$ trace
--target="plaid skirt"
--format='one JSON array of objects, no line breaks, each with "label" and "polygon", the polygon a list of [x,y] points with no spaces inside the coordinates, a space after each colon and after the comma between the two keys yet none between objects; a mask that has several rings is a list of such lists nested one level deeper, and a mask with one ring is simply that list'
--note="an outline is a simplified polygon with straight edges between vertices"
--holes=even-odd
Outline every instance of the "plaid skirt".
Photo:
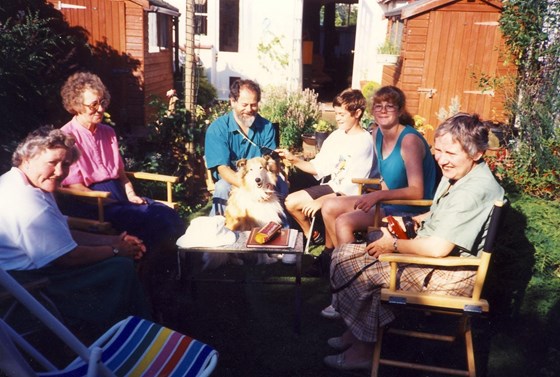
[{"label": "plaid skirt", "polygon": [[[330,272],[331,287],[335,289],[348,285],[333,296],[333,305],[341,315],[349,329],[356,338],[365,342],[375,342],[377,338],[377,328],[389,324],[395,317],[387,305],[382,305],[380,301],[380,289],[389,287],[390,269],[389,263],[379,262],[365,251],[365,244],[344,244],[333,253]],[[476,271],[471,268],[429,268],[411,264],[399,266],[397,283],[402,290],[419,291],[428,291],[436,294],[449,295],[467,295],[472,293]],[[351,284],[347,284],[356,274],[370,264]]]}]

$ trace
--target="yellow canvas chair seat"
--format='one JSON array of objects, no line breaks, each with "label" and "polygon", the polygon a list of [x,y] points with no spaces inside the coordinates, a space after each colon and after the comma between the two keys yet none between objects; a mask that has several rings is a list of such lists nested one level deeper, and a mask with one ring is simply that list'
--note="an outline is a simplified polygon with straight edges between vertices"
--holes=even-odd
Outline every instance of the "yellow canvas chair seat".
[{"label": "yellow canvas chair seat", "polygon": [[[390,254],[384,254],[379,257],[379,261],[389,263],[391,268],[389,288],[381,288],[381,303],[390,304],[404,311],[409,309],[420,310],[425,313],[449,314],[459,318],[458,333],[451,335],[435,334],[428,331],[419,331],[415,329],[379,328],[377,341],[374,349],[371,377],[377,377],[381,365],[454,375],[474,377],[476,372],[471,323],[472,316],[489,312],[489,304],[486,299],[481,298],[481,294],[498,231],[504,207],[504,202],[496,202],[492,212],[483,250],[480,256],[471,258],[449,256],[441,258],[436,258],[396,253]],[[462,337],[464,341],[467,362],[466,369],[450,368],[393,359],[383,358],[381,354],[384,337],[389,334],[449,342],[455,341],[458,337]],[[476,274],[473,292],[468,296],[456,296],[400,290],[397,283],[398,270],[399,264],[407,264],[424,265],[428,267],[470,267],[476,270]],[[386,204],[413,204],[426,205],[428,201],[412,201],[395,200],[382,202]],[[401,348],[407,347],[401,344]]]},{"label": "yellow canvas chair seat", "polygon": [[[113,229],[111,224],[105,220],[103,205],[110,199],[110,193],[105,191],[83,191],[64,187],[57,190],[57,194],[71,196],[80,200],[96,205],[98,209],[97,219],[90,219],[75,217],[69,217],[68,221],[71,228],[90,232],[107,233],[112,233]],[[131,180],[144,180],[156,182],[165,183],[165,190],[166,192],[165,199],[153,199],[168,206],[173,209],[177,209],[177,202],[173,202],[173,185],[179,181],[179,177],[154,173],[138,172],[126,172]]]}]

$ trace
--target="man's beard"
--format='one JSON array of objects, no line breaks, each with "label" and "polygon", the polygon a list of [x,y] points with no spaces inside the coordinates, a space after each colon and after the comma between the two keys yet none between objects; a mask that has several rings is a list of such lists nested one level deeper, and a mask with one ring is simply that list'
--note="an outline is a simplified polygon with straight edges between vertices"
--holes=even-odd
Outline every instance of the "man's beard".
[{"label": "man's beard", "polygon": [[243,116],[243,114],[240,118],[240,122],[241,121],[243,127],[247,128],[251,127],[256,118],[253,114],[253,116]]}]

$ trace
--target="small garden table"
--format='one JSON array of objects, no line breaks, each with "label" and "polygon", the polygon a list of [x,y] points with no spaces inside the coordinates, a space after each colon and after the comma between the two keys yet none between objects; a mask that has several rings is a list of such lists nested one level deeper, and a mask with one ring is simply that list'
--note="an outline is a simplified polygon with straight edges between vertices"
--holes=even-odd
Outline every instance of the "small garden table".
[{"label": "small garden table", "polygon": [[[197,281],[212,281],[252,283],[287,284],[293,284],[295,287],[295,310],[294,329],[296,333],[301,334],[301,282],[302,258],[304,249],[303,238],[303,234],[299,231],[294,248],[248,248],[246,245],[250,231],[243,231],[241,232],[235,232],[237,237],[236,242],[232,244],[216,247],[198,247],[178,248],[179,279],[189,279],[193,284]],[[195,278],[192,267],[188,273],[185,264],[186,253],[227,253],[250,254],[256,253],[279,254],[296,254],[295,273],[294,282],[276,281],[270,281],[242,280],[244,281],[221,279],[209,279]]]}]

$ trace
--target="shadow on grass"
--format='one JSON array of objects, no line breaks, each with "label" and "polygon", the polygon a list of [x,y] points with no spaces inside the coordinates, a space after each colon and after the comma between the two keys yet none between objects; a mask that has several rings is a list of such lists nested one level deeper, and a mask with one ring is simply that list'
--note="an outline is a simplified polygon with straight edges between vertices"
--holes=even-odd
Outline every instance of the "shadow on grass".
[{"label": "shadow on grass", "polygon": [[[331,370],[322,364],[323,356],[336,353],[326,345],[327,338],[340,335],[345,329],[343,322],[323,319],[319,313],[330,302],[329,283],[324,279],[304,278],[302,282],[302,332],[300,336],[293,331],[294,309],[294,288],[288,285],[204,283],[198,283],[196,300],[192,296],[189,284],[178,285],[166,309],[168,315],[166,324],[212,345],[220,352],[220,359],[214,375],[220,377],[247,376],[327,376],[368,376],[370,371],[342,372]],[[560,375],[558,343],[560,336],[560,284],[536,282],[532,275],[534,260],[534,248],[525,236],[526,219],[518,210],[509,209],[487,281],[485,295],[490,301],[491,313],[488,317],[475,319],[473,325],[475,349],[478,375],[494,377],[509,376],[517,377],[537,375],[546,377]],[[383,345],[387,354],[404,354],[414,360],[421,360],[454,367],[461,367],[466,363],[461,344],[449,345],[423,340],[404,343],[398,336]],[[276,277],[284,278],[293,277],[294,267],[279,263],[268,266],[227,266],[211,273],[215,278],[225,274],[236,278],[257,279]],[[536,318],[527,308],[541,296],[549,296],[554,304],[541,318]],[[403,370],[382,366],[380,376],[436,376],[437,374]],[[304,269],[314,260],[309,256],[304,256]],[[431,325],[444,327],[448,324],[435,319]],[[395,325],[404,318],[398,318]]]},{"label": "shadow on grass", "polygon": [[[322,318],[318,313],[331,302],[327,280],[318,278],[302,278],[302,332],[299,336],[294,330],[295,306],[295,290],[293,285],[278,285],[255,283],[196,282],[196,296],[192,297],[191,284],[184,284],[167,308],[170,312],[181,313],[179,317],[171,313],[174,318],[168,325],[212,345],[221,353],[215,376],[337,376],[342,375],[323,366],[322,360],[324,356],[333,353],[326,343],[328,338],[340,335],[345,327],[340,321],[332,321]],[[204,278],[218,278],[223,277],[250,280],[264,280],[277,279],[293,281],[295,267],[277,263],[273,265],[261,266],[227,266],[204,274]],[[304,266],[309,265],[313,259],[307,255],[304,259]]]}]

